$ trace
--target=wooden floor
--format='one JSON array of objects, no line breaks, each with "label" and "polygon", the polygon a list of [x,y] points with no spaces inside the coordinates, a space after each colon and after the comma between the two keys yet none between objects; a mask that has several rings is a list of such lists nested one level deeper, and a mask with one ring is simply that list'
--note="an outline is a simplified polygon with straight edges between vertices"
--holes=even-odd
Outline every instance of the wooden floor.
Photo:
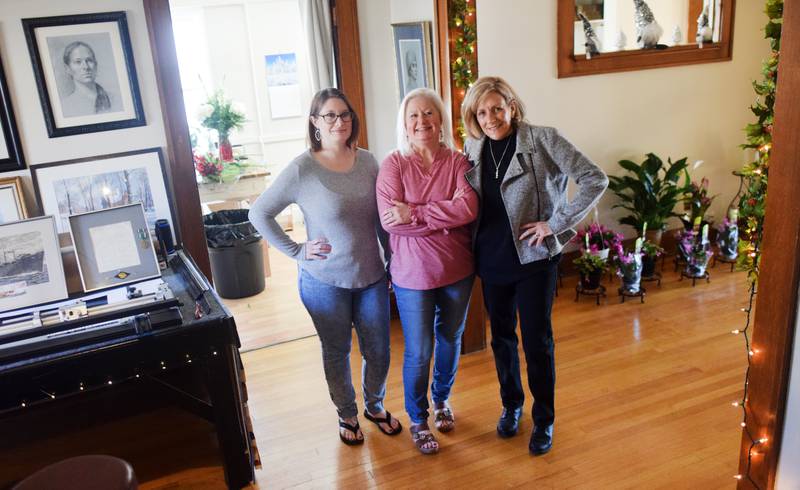
[{"label": "wooden floor", "polygon": [[[243,352],[249,351],[311,336],[316,334],[311,318],[303,306],[297,293],[297,262],[273,248],[268,249],[271,275],[266,278],[264,291],[255,296],[239,299],[225,299],[224,302],[231,311],[236,321]],[[295,224],[294,229],[288,232],[291,237],[300,243],[306,240],[306,233],[303,224]]]},{"label": "wooden floor", "polygon": [[[526,450],[532,422],[526,413],[518,436],[507,440],[496,437],[495,424],[501,408],[491,352],[482,352],[462,357],[451,401],[458,421],[454,433],[440,436],[441,454],[423,457],[413,447],[407,432],[388,438],[362,418],[367,442],[362,447],[346,447],[337,438],[336,415],[326,391],[317,338],[307,338],[244,354],[255,431],[264,464],[254,488],[533,488],[733,488],[738,458],[740,412],[730,404],[740,396],[746,362],[742,338],[729,333],[743,323],[740,309],[746,301],[745,274],[712,269],[711,284],[682,281],[669,272],[661,289],[654,287],[643,306],[632,300],[620,305],[615,296],[598,308],[589,297],[574,303],[574,280],[567,279],[554,309],[557,363],[557,415],[553,450],[543,457],[531,458]],[[99,451],[119,455],[133,463],[143,489],[210,489],[225,488],[211,425],[172,407],[104,424],[87,424],[82,430],[0,452],[0,488],[5,474],[23,475],[37,467],[39,461],[54,460],[62,453]],[[401,365],[403,346],[399,325],[393,325],[392,362],[388,385],[387,408],[408,424],[402,402]],[[359,379],[360,363],[353,358],[354,379]]]}]

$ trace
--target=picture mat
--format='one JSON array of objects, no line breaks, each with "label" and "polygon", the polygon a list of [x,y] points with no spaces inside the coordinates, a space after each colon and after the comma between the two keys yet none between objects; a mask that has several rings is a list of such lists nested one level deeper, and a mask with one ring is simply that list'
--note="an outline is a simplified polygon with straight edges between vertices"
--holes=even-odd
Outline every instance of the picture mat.
[{"label": "picture mat", "polygon": [[[91,239],[90,230],[95,227],[108,225],[116,223],[131,222],[133,231],[141,228],[148,229],[141,204],[133,204],[77,215],[69,216],[70,232],[75,250],[75,254],[82,283],[85,292],[112,287],[161,276],[152,241],[152,236],[148,233],[146,240],[146,248],[142,248],[142,241],[134,233],[128,236],[122,236],[114,247],[123,247],[128,245],[121,245],[123,240],[133,240],[135,249],[139,260],[139,265],[105,272],[98,270],[97,252]],[[127,274],[124,278],[114,277],[120,272]],[[99,252],[106,253],[108,249]]]},{"label": "picture mat", "polygon": [[68,295],[61,254],[53,218],[48,216],[39,218],[0,225],[0,312],[65,299]]},{"label": "picture mat", "polygon": [[99,157],[95,160],[57,163],[51,166],[45,165],[32,167],[35,185],[42,208],[44,213],[54,215],[59,233],[69,232],[68,215],[60,211],[55,185],[61,181],[78,177],[87,177],[142,168],[146,173],[153,202],[154,213],[148,213],[148,222],[152,232],[154,225],[155,219],[167,219],[170,223],[174,238],[174,229],[171,212],[158,151],[146,151],[139,153],[107,157]]},{"label": "picture mat", "polygon": [[95,255],[96,267],[101,274],[113,270],[120,270],[137,266],[141,264],[136,247],[136,238],[131,221],[123,222],[89,228],[89,232]]},{"label": "picture mat", "polygon": [[[120,39],[120,34],[117,22],[100,22],[96,23],[41,27],[35,29],[36,41],[51,107],[53,108],[53,118],[56,127],[61,128],[124,120],[135,119],[136,115],[133,105],[125,58]],[[65,118],[62,113],[56,77],[52,69],[53,62],[46,38],[53,37],[73,36],[80,37],[88,33],[97,33],[108,32],[111,36],[111,42],[117,81],[120,91],[119,95],[122,99],[123,111]],[[57,63],[63,64],[59,59]]]}]

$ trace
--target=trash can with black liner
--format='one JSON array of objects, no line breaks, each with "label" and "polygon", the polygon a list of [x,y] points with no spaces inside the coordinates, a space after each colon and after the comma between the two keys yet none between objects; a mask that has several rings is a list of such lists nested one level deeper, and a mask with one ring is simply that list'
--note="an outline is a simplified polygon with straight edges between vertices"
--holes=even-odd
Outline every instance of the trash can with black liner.
[{"label": "trash can with black liner", "polygon": [[257,294],[265,289],[264,260],[262,250],[262,237],[248,220],[248,209],[235,209],[214,212],[203,216],[205,232],[209,253],[214,286],[221,297],[231,299],[241,298]]}]

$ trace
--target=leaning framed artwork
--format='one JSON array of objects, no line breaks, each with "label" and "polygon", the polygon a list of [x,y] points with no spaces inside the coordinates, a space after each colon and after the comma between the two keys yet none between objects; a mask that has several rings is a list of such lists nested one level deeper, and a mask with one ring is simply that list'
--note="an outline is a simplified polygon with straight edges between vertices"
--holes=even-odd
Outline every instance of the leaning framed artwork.
[{"label": "leaning framed artwork", "polygon": [[159,148],[149,149],[32,166],[32,177],[37,199],[44,213],[54,215],[59,233],[69,232],[69,216],[138,202],[142,202],[149,228],[153,230],[157,219],[167,219],[174,230],[170,200],[168,196],[162,152]]},{"label": "leaning framed artwork", "polygon": [[161,275],[154,247],[142,204],[138,203],[69,216],[69,226],[83,288],[87,292],[157,277]]},{"label": "leaning framed artwork", "polygon": [[0,61],[0,172],[25,169],[25,165],[19,135],[16,124],[10,97],[1,58]]},{"label": "leaning framed artwork", "polygon": [[125,12],[99,13],[23,19],[22,22],[32,62],[40,100],[49,137],[57,137],[146,125]]},{"label": "leaning framed artwork", "polygon": [[67,298],[68,294],[59,244],[52,215],[22,221],[0,224],[0,311],[6,311]]},{"label": "leaning framed artwork", "polygon": [[397,78],[398,78],[399,96],[401,100],[412,90],[425,87],[434,88],[434,74],[432,58],[431,27],[431,22],[415,22],[409,23],[392,24]]},{"label": "leaning framed artwork", "polygon": [[23,220],[28,217],[23,195],[21,181],[21,177],[14,177],[12,178],[0,178],[0,224],[16,221]]}]

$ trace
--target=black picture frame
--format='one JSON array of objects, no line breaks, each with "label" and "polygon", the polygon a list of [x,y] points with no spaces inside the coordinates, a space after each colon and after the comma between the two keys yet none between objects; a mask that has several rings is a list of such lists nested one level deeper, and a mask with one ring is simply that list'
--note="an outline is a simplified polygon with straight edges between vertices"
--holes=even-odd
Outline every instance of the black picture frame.
[{"label": "black picture frame", "polygon": [[0,57],[0,135],[3,139],[0,142],[0,172],[6,172],[10,171],[21,170],[26,167],[23,155],[22,148],[16,123],[13,109],[3,66],[2,60]]},{"label": "black picture frame", "polygon": [[[146,125],[125,11],[21,19],[28,46],[48,134],[51,138],[128,128]],[[89,83],[96,94],[94,98],[82,96],[74,76],[63,58],[80,57],[82,52],[87,53],[82,59],[91,59],[93,63]],[[108,86],[103,87],[100,80]]]}]

